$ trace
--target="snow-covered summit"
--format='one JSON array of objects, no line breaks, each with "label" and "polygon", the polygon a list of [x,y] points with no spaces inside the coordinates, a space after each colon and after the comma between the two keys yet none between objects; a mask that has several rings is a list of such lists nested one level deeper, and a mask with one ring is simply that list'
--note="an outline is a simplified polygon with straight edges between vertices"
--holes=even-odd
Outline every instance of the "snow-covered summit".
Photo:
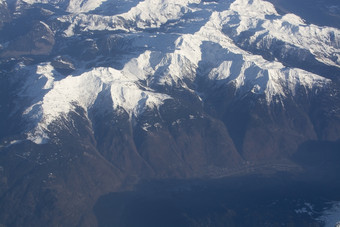
[{"label": "snow-covered summit", "polygon": [[[87,113],[91,108],[98,109],[106,109],[111,107],[111,111],[126,111],[132,117],[138,117],[138,115],[148,108],[153,109],[162,104],[164,100],[172,98],[165,94],[159,93],[141,86],[138,82],[139,79],[143,79],[144,75],[134,74],[134,71],[138,71],[138,67],[144,67],[139,64],[140,59],[133,59],[123,70],[119,71],[112,68],[94,68],[89,71],[76,76],[71,75],[61,80],[57,81],[53,76],[53,67],[48,63],[44,63],[37,66],[35,75],[33,80],[29,80],[26,86],[27,90],[22,94],[25,96],[32,95],[32,90],[37,90],[42,92],[33,94],[35,100],[39,99],[39,101],[30,106],[24,111],[24,115],[36,123],[35,128],[28,133],[28,138],[37,143],[43,143],[48,137],[45,132],[49,132],[48,127],[53,121],[57,120],[61,117],[67,118],[67,114],[74,110],[78,107],[82,107]],[[110,96],[110,102],[105,102],[98,105],[95,103],[100,93],[104,93]]]},{"label": "snow-covered summit", "polygon": [[77,13],[85,13],[93,10],[97,8],[102,5],[105,0],[84,0],[86,1],[78,0],[72,0],[68,1],[62,0],[21,0],[16,4],[20,4],[20,1],[25,2],[23,3],[31,5],[36,4],[50,4],[55,6],[64,8],[67,12],[76,14]]},{"label": "snow-covered summit", "polygon": [[[216,85],[221,84],[234,85],[237,98],[250,93],[264,96],[268,105],[274,100],[282,100],[288,96],[294,96],[299,87],[311,93],[323,88],[330,80],[310,72],[298,68],[288,67],[276,59],[271,61],[244,49],[238,42],[247,43],[256,47],[269,46],[276,40],[282,42],[282,47],[290,46],[304,50],[317,59],[322,64],[340,68],[340,31],[334,28],[309,25],[297,16],[291,14],[279,15],[271,3],[261,0],[208,1],[192,0],[145,0],[143,1],[132,1],[131,7],[110,15],[100,15],[102,1],[70,1],[67,9],[70,13],[57,18],[66,28],[63,32],[65,39],[91,34],[91,42],[96,42],[96,33],[119,34],[122,40],[129,44],[129,51],[121,50],[112,62],[121,61],[124,67],[118,67],[114,64],[102,66],[100,60],[92,60],[93,67],[78,68],[75,72],[65,77],[61,76],[48,61],[31,67],[32,78],[26,82],[25,90],[21,93],[22,97],[29,97],[31,103],[25,109],[24,116],[34,122],[34,127],[29,130],[29,139],[38,143],[47,138],[48,126],[62,116],[66,117],[69,112],[75,111],[76,107],[81,107],[87,112],[94,108],[98,108],[99,103],[110,107],[112,111],[123,110],[131,116],[137,117],[147,109],[156,109],[163,104],[164,100],[173,98],[171,92],[158,91],[159,87],[173,86],[193,92],[193,84],[202,79]],[[107,103],[97,102],[98,96],[103,94],[109,97]],[[112,50],[121,48],[110,43]],[[109,0],[104,3],[110,7]]]},{"label": "snow-covered summit", "polygon": [[67,12],[74,13],[83,13],[88,12],[97,8],[105,2],[107,0],[89,0],[85,1],[79,0],[70,0],[67,8]]},{"label": "snow-covered summit", "polygon": [[[277,13],[274,7],[271,3],[261,0],[247,1],[249,0],[237,0],[231,3],[230,1],[206,4],[196,0],[170,1],[171,0],[157,1],[152,1],[146,0],[139,3],[134,7],[124,13],[111,16],[103,16],[95,14],[81,14],[70,16],[59,17],[59,21],[71,23],[65,33],[68,36],[73,36],[75,28],[85,31],[100,31],[105,30],[109,31],[122,30],[133,32],[137,30],[155,28],[161,28],[171,23],[174,27],[178,25],[177,32],[175,28],[173,32],[190,33],[191,29],[181,30],[180,27],[188,23],[197,24],[197,21],[205,21],[210,20],[210,23],[214,23],[218,30],[227,29],[229,33],[228,35],[239,39],[247,33],[253,34],[248,38],[250,43],[258,42],[260,40],[268,40],[270,46],[271,40],[275,39],[304,50],[308,50],[313,55],[321,62],[338,67],[340,64],[340,32],[338,29],[305,24],[303,20],[296,15],[290,14],[282,16]],[[202,22],[200,26],[205,26]],[[259,42],[254,44],[261,45]]]}]

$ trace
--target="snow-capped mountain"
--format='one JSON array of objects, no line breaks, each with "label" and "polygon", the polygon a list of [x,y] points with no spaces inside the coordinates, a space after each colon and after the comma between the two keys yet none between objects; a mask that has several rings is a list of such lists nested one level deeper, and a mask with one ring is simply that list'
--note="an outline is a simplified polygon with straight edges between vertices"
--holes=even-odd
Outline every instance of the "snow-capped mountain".
[{"label": "snow-capped mountain", "polygon": [[[295,15],[279,16],[271,4],[263,1],[240,1],[219,3],[213,2],[198,2],[184,1],[180,2],[142,1],[125,13],[111,16],[102,16],[94,14],[71,14],[56,19],[71,25],[63,33],[69,37],[76,36],[74,29],[79,26],[80,32],[113,31],[125,30],[133,48],[137,57],[124,56],[132,53],[120,54],[125,62],[122,69],[118,70],[114,65],[102,68],[99,61],[91,68],[77,70],[76,75],[70,75],[60,80],[56,79],[61,77],[49,62],[40,63],[27,73],[37,76],[29,81],[21,95],[25,97],[31,96],[33,90],[41,90],[41,94],[33,98],[32,104],[24,111],[24,115],[38,121],[38,126],[27,136],[34,141],[43,141],[43,139],[32,135],[40,135],[45,138],[48,125],[62,115],[65,115],[74,109],[76,104],[88,111],[93,105],[99,93],[107,89],[110,90],[113,109],[121,108],[135,116],[147,107],[158,107],[166,99],[171,98],[171,94],[163,94],[153,90],[157,86],[178,86],[193,92],[191,88],[197,79],[204,78],[216,82],[234,85],[239,96],[249,93],[264,94],[268,103],[272,102],[274,97],[294,96],[297,88],[304,87],[308,93],[314,93],[331,82],[327,78],[299,69],[289,68],[278,61],[269,61],[258,55],[247,52],[236,44],[247,41],[259,49],[274,49],[277,41],[285,47],[281,54],[288,54],[293,50],[295,54],[301,50],[303,57],[298,61],[304,61],[310,55],[322,63],[339,68],[339,48],[340,32],[336,29],[307,25]],[[137,31],[137,30],[156,29],[155,33]],[[253,33],[254,35],[242,39],[244,33]],[[146,87],[138,85],[143,81],[146,83]],[[37,82],[44,86],[36,87]],[[113,44],[113,52],[117,47]],[[194,20],[194,25],[189,24]]]},{"label": "snow-capped mountain", "polygon": [[[20,192],[20,185],[25,183],[24,176],[30,171],[43,184],[36,184],[29,190],[36,192],[48,188],[47,199],[58,202],[57,211],[65,215],[68,200],[72,198],[75,204],[94,203],[99,196],[114,190],[125,190],[143,179],[222,177],[244,174],[282,171],[292,173],[300,173],[302,167],[293,159],[311,141],[335,143],[340,139],[340,29],[314,25],[294,14],[280,14],[272,4],[263,0],[142,0],[96,1],[2,0],[0,4],[0,127],[1,173],[5,182],[0,191],[29,201],[29,196]],[[77,225],[89,209],[83,208],[64,221],[66,225]],[[0,208],[4,210],[11,206],[10,200],[5,200]],[[10,223],[14,216],[0,217]],[[17,175],[8,175],[17,168]],[[78,198],[74,197],[76,191],[81,194]],[[30,221],[38,224],[38,218]]]}]

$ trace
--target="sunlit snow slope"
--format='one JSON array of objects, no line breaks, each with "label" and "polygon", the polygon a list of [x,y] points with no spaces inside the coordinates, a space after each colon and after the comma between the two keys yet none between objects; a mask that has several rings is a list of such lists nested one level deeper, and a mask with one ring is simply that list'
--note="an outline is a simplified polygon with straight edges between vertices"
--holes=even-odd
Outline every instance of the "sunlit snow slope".
[{"label": "sunlit snow slope", "polygon": [[[49,62],[27,67],[23,65],[17,67],[18,74],[25,75],[21,72],[35,75],[25,83],[21,96],[28,98],[30,103],[23,112],[24,116],[36,126],[28,130],[28,139],[38,143],[46,141],[49,124],[79,107],[83,108],[86,112],[94,106],[99,93],[104,93],[110,95],[112,110],[124,110],[132,117],[136,117],[147,108],[156,109],[167,99],[172,99],[172,94],[158,87],[177,87],[195,93],[196,82],[204,78],[212,83],[233,85],[236,96],[240,98],[249,93],[263,95],[268,105],[273,102],[280,103],[286,96],[294,96],[297,89],[304,88],[307,93],[315,94],[331,81],[324,75],[318,75],[300,68],[288,67],[283,60],[294,50],[299,61],[311,58],[323,65],[335,68],[340,68],[340,31],[334,28],[317,26],[305,23],[301,18],[291,14],[279,15],[271,3],[260,0],[212,1],[188,0],[146,0],[144,1],[122,1],[116,2],[86,1],[82,2],[71,1],[65,10],[71,13],[56,18],[60,23],[65,24],[64,29],[58,32],[66,39],[73,39],[80,35],[89,36],[86,41],[98,55],[93,59],[83,60],[76,71],[66,76],[60,75]],[[106,50],[110,54],[101,58],[96,36],[99,32],[106,32],[113,34],[107,39]],[[268,50],[274,47],[280,50],[272,54],[270,59],[255,50]],[[203,102],[204,94],[196,93],[201,97]],[[118,7],[125,4],[131,8]],[[113,7],[111,11],[106,6]],[[91,62],[90,66],[85,62]]]},{"label": "sunlit snow slope", "polygon": [[[309,196],[314,202],[339,201],[335,188],[339,188],[340,132],[340,30],[332,27],[317,26],[293,14],[285,14],[265,0],[0,0],[0,226],[130,226],[136,223],[146,226],[170,225],[174,226],[209,225],[213,226],[255,222],[254,226],[290,225],[295,222],[312,226],[318,225],[313,216],[292,211],[295,203],[298,209]],[[251,195],[255,192],[267,201],[252,209],[244,195]],[[158,218],[146,215],[145,204],[158,212]],[[204,193],[201,209],[191,210]],[[271,218],[267,219],[273,207],[277,208]],[[167,220],[185,220],[176,224]],[[235,204],[224,205],[230,198]],[[243,220],[245,210],[251,215]],[[268,190],[279,192],[267,196]],[[301,192],[310,189],[302,199]],[[238,204],[237,194],[244,203]]]}]

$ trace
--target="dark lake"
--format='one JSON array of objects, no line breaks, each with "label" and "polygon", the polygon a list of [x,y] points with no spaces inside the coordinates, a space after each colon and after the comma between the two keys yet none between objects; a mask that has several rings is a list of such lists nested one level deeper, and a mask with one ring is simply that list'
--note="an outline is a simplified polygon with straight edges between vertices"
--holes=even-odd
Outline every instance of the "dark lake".
[{"label": "dark lake", "polygon": [[100,198],[94,208],[95,213],[100,226],[125,226],[134,227],[179,226],[323,226],[316,219],[328,205],[329,201],[340,201],[340,184],[334,181],[334,184],[321,182],[307,182],[282,173],[272,177],[257,176],[237,177],[212,180],[168,180],[144,182],[137,186],[134,191],[117,193],[111,193]]}]

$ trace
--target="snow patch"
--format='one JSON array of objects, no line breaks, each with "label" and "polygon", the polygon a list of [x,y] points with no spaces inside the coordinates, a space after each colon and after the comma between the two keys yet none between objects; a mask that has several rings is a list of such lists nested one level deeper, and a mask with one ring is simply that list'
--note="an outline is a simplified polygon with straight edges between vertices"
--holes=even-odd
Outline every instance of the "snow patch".
[{"label": "snow patch", "polygon": [[[295,90],[299,87],[305,87],[308,92],[315,88],[322,87],[330,81],[320,76],[298,69],[286,67],[277,61],[270,62],[258,55],[254,55],[239,48],[223,29],[229,29],[231,34],[236,36],[246,31],[254,31],[250,41],[255,42],[258,37],[264,36],[263,40],[277,39],[294,46],[310,51],[322,62],[340,67],[340,31],[336,29],[305,24],[302,19],[294,15],[280,16],[269,2],[258,0],[236,0],[228,7],[223,8],[227,3],[222,1],[211,4],[200,4],[200,0],[143,0],[124,13],[111,16],[94,15],[88,12],[100,6],[104,1],[88,0],[90,1],[71,0],[67,10],[72,13],[58,18],[62,22],[71,24],[64,32],[66,36],[73,36],[77,30],[84,31],[126,31],[130,37],[135,37],[131,44],[139,48],[149,49],[137,57],[129,60],[120,71],[111,67],[98,67],[72,75],[65,78],[59,75],[50,63],[43,63],[33,67],[18,66],[18,72],[24,69],[32,70],[20,95],[30,98],[31,102],[23,114],[34,122],[36,127],[27,134],[29,139],[37,143],[45,143],[48,138],[48,125],[80,107],[87,113],[91,108],[99,108],[96,103],[98,95],[104,91],[110,95],[110,104],[114,110],[125,110],[131,117],[139,115],[149,108],[158,108],[170,96],[153,90],[154,85],[165,85],[176,86],[191,90],[185,84],[189,81],[194,83],[197,76],[203,76],[215,83],[232,83],[240,96],[248,93],[263,94],[269,104],[277,96],[283,98],[287,95],[295,95]],[[151,28],[159,30],[151,34],[140,30]],[[170,25],[170,33],[163,29],[162,25]],[[24,0],[30,2],[42,2],[46,0]],[[190,27],[181,27],[193,23],[195,28]],[[142,129],[147,131],[149,125],[144,125]],[[218,10],[212,10],[214,6]]]},{"label": "snow patch", "polygon": [[[137,116],[142,113],[148,108],[152,109],[157,107],[162,104],[165,99],[171,98],[170,96],[141,88],[137,83],[139,78],[144,76],[132,74],[130,64],[136,64],[137,59],[133,59],[131,63],[127,64],[126,68],[121,71],[111,68],[95,68],[78,76],[69,76],[56,82],[52,73],[53,68],[50,64],[38,65],[36,73],[39,82],[42,76],[47,79],[40,94],[35,93],[36,96],[40,97],[40,100],[34,103],[25,110],[24,114],[32,120],[38,121],[36,127],[26,135],[28,139],[38,144],[45,143],[48,138],[48,128],[51,123],[63,117],[66,118],[68,113],[74,111],[78,107],[82,107],[86,112],[93,107],[99,93],[105,90],[110,90],[111,98],[113,105],[113,109],[123,108],[130,116]],[[32,90],[39,89],[31,83],[26,86],[27,89],[23,95],[27,97],[30,95]],[[49,90],[45,95],[42,90]],[[146,62],[139,60],[141,65]],[[102,104],[107,106],[107,103]],[[98,106],[95,108],[102,108]]]},{"label": "snow patch", "polygon": [[309,214],[307,215],[311,216],[315,214],[314,208],[312,204],[306,202],[305,204],[304,202],[304,206],[300,208],[295,210],[295,213],[300,214]]},{"label": "snow patch", "polygon": [[66,11],[72,13],[81,13],[88,12],[97,8],[104,2],[107,0],[70,0]]},{"label": "snow patch", "polygon": [[322,216],[317,219],[321,221],[326,225],[323,226],[328,227],[336,227],[340,226],[340,202],[333,202],[333,203],[330,209],[324,211]]},{"label": "snow patch", "polygon": [[152,127],[150,124],[146,123],[144,124],[143,124],[142,128],[144,131],[148,131],[150,127]]}]

